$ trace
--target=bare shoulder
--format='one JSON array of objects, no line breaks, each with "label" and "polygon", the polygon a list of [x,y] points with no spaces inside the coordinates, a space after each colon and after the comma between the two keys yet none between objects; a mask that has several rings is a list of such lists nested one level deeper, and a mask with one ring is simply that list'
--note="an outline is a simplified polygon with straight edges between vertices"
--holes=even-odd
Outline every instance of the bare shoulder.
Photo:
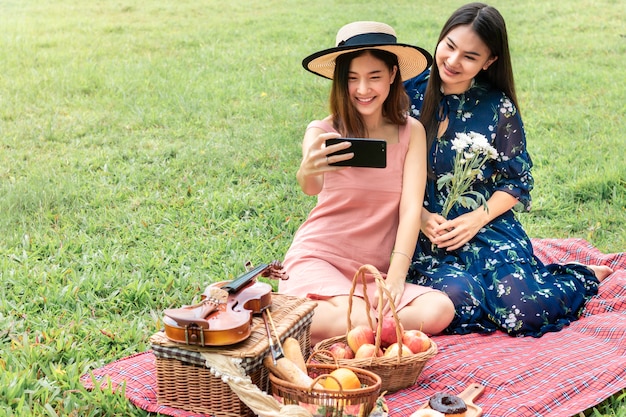
[{"label": "bare shoulder", "polygon": [[329,129],[333,129],[333,120],[331,116],[327,116],[326,118],[322,119],[316,119],[311,121],[307,126],[306,130],[307,134],[311,131],[315,132],[317,134],[324,133],[330,131]]},{"label": "bare shoulder", "polygon": [[424,132],[424,128],[422,123],[418,120],[413,117],[409,116],[407,119],[407,123],[412,131],[413,132],[417,130],[418,131]]},{"label": "bare shoulder", "polygon": [[408,117],[407,123],[410,129],[411,134],[410,139],[411,143],[426,143],[426,134],[425,129],[422,123],[418,120],[412,117]]}]

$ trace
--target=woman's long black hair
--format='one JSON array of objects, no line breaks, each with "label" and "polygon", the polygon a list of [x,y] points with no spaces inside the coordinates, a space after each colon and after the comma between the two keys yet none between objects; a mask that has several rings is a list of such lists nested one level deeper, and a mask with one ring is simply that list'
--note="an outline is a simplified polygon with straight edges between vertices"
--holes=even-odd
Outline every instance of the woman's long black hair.
[{"label": "woman's long black hair", "polygon": [[[456,10],[451,16],[441,30],[437,45],[457,26],[469,25],[491,51],[491,57],[498,57],[486,70],[482,70],[476,77],[477,81],[483,80],[505,93],[519,110],[515,91],[514,80],[506,27],[503,17],[495,8],[483,3],[469,3]],[[435,62],[432,67],[420,115],[420,119],[426,130],[428,149],[431,149],[432,142],[438,135],[440,103],[443,96],[441,92],[442,83],[435,57]]]}]

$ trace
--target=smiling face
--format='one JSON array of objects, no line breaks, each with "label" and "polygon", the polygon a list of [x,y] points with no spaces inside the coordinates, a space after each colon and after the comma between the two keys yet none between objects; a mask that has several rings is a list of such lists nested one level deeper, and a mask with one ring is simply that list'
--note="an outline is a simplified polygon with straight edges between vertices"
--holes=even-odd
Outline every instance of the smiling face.
[{"label": "smiling face", "polygon": [[473,30],[470,25],[461,25],[454,28],[446,34],[436,48],[435,60],[442,81],[442,85],[445,94],[459,94],[465,92],[470,86],[473,78],[482,70],[485,70],[498,58],[493,56],[490,50],[487,46]]},{"label": "smiling face", "polygon": [[375,57],[368,52],[353,59],[350,64],[348,79],[348,93],[351,101],[359,113],[364,116],[378,115],[382,115],[383,104],[389,95],[391,85],[396,77],[397,71],[396,66],[390,71],[385,62]]}]

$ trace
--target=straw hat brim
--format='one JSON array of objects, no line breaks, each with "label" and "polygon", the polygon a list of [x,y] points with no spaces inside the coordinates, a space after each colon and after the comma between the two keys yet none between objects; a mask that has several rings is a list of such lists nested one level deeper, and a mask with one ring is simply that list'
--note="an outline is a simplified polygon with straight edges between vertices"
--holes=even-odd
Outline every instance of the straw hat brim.
[{"label": "straw hat brim", "polygon": [[419,47],[411,45],[398,43],[392,44],[377,44],[353,46],[343,46],[331,48],[317,52],[305,58],[302,62],[303,67],[310,72],[328,79],[333,79],[336,58],[340,55],[350,52],[369,49],[378,49],[387,51],[395,54],[398,58],[399,65],[402,81],[412,78],[421,73],[432,64],[432,57],[427,51]]}]

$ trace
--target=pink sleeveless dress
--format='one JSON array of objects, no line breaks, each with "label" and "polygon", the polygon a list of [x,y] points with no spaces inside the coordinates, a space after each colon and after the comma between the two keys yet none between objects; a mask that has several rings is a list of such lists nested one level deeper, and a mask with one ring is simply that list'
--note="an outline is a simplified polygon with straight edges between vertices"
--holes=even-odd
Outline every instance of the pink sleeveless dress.
[{"label": "pink sleeveless dress", "polygon": [[[325,173],[323,190],[318,194],[318,201],[305,222],[300,226],[284,259],[284,267],[289,276],[289,280],[279,281],[279,292],[296,296],[323,299],[341,295],[349,295],[355,273],[363,264],[370,264],[376,267],[384,277],[388,270],[399,221],[399,208],[402,186],[402,174],[410,139],[410,130],[407,123],[399,129],[399,143],[387,145],[387,167],[383,169],[375,168],[351,168]],[[398,310],[425,292],[436,291],[429,287],[407,284]],[[328,122],[314,121],[308,126],[320,128],[327,132],[336,132]],[[369,276],[367,288],[368,296],[372,302],[376,287],[373,277]],[[362,285],[358,285],[355,293],[363,298]]]}]

